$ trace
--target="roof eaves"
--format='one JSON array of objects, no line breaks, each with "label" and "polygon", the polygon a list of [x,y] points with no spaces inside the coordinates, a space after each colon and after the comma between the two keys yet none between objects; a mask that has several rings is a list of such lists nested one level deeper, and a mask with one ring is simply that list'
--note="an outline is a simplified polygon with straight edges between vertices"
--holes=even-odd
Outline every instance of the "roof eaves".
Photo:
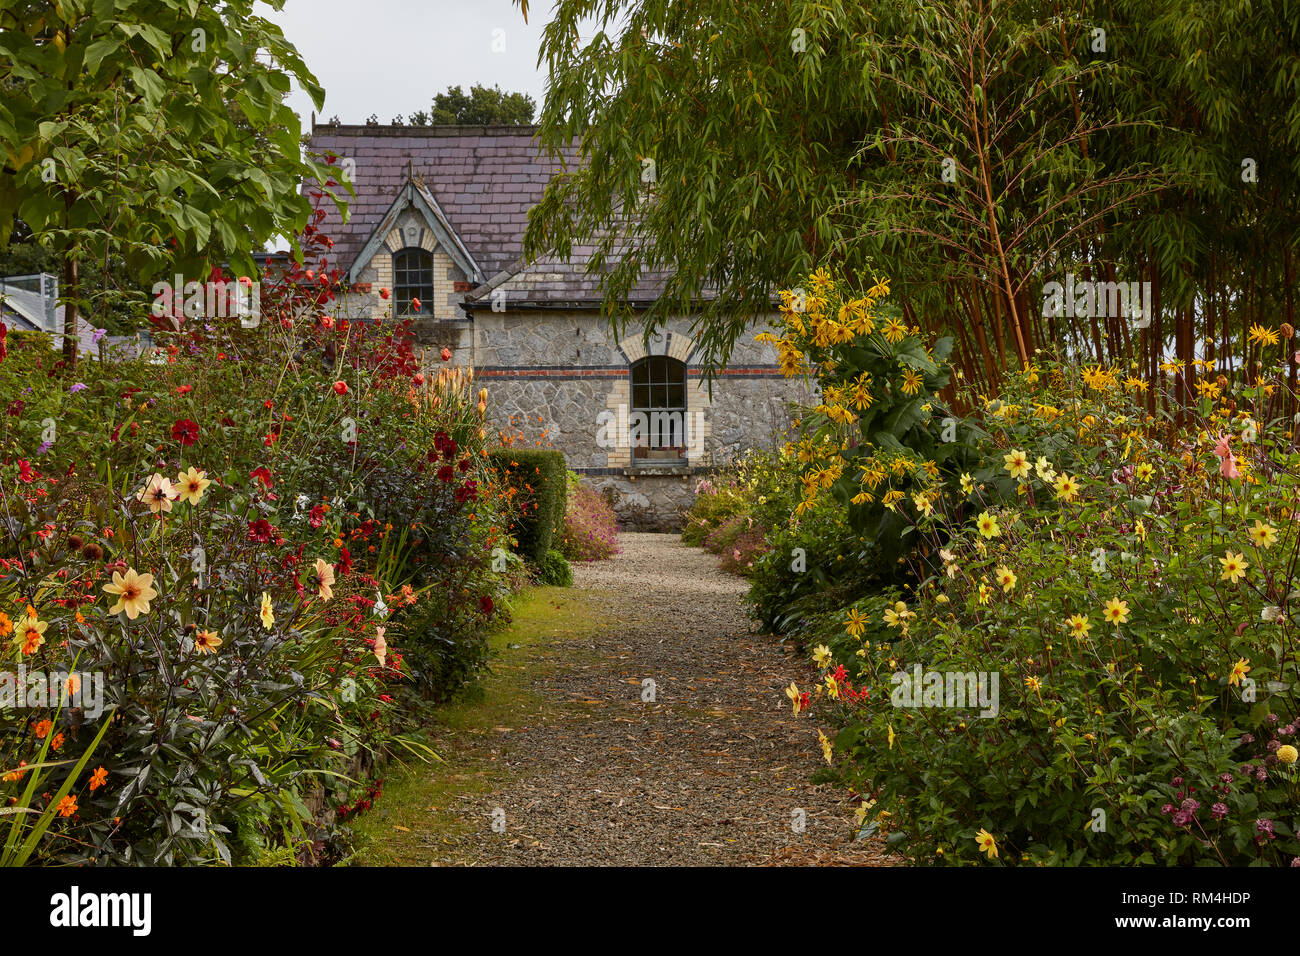
[{"label": "roof eaves", "polygon": [[520,273],[524,266],[524,260],[520,258],[512,262],[490,279],[475,288],[466,294],[464,299],[466,303],[476,302],[487,296],[494,290]]}]

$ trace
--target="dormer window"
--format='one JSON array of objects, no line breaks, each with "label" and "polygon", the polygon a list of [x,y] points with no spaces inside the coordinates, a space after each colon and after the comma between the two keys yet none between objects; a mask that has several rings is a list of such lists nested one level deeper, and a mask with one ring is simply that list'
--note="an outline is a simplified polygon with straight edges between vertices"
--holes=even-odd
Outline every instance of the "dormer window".
[{"label": "dormer window", "polygon": [[[434,293],[433,258],[431,253],[419,247],[407,247],[393,254],[393,268],[395,315],[408,317],[431,314]],[[414,304],[417,299],[420,304],[418,309]]]}]

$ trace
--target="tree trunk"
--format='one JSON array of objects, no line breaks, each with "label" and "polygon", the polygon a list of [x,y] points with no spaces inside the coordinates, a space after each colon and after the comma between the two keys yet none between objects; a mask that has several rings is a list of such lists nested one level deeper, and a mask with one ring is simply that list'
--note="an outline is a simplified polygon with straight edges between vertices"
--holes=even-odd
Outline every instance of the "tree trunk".
[{"label": "tree trunk", "polygon": [[980,291],[973,281],[967,293],[970,311],[975,321],[972,323],[981,356],[984,364],[989,394],[995,394],[999,383],[997,373],[997,364],[990,352],[985,332],[986,322],[985,314],[981,307],[980,296]]},{"label": "tree trunk", "polygon": [[1151,390],[1153,397],[1149,410],[1151,414],[1155,414],[1157,407],[1157,390],[1159,403],[1163,404],[1168,401],[1164,391],[1164,374],[1160,366],[1163,355],[1164,340],[1161,301],[1161,287],[1159,262],[1153,256],[1151,260],[1152,266],[1152,320],[1149,328],[1151,333]]}]

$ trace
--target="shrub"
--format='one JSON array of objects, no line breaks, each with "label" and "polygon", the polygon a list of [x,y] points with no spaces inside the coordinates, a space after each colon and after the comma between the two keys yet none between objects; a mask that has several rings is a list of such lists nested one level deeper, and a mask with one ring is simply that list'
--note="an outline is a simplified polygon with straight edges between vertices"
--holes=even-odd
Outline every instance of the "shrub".
[{"label": "shrub", "polygon": [[801,507],[801,464],[792,445],[777,452],[753,451],[702,482],[683,540],[696,542],[722,556],[721,566],[751,580],[747,598],[755,617],[768,629],[780,633],[796,633],[808,617],[822,611],[829,602],[847,603],[898,573],[883,562],[865,535],[851,529],[845,509],[829,494]]},{"label": "shrub", "polygon": [[687,523],[682,535],[684,543],[699,545],[720,557],[719,566],[729,572],[751,578],[761,558],[771,550],[764,524],[759,516],[772,514],[776,509],[774,496],[779,496],[783,481],[792,479],[794,473],[788,469],[783,470],[781,457],[765,451],[753,450],[740,459],[697,483],[696,498],[687,514]]},{"label": "shrub", "polygon": [[449,615],[449,607],[459,603],[429,596],[404,615],[401,628],[405,664],[425,699],[440,703],[448,699],[488,661],[488,629],[483,626],[496,610],[495,600],[486,594],[479,597],[478,607],[472,612],[481,619],[468,624],[455,615]]},{"label": "shrub", "polygon": [[720,552],[720,567],[726,571],[748,577],[753,574],[756,563],[769,549],[765,534],[757,525],[752,525],[752,519],[748,519],[752,526],[744,529],[735,537],[730,546]]},{"label": "shrub", "polygon": [[[1204,389],[1193,431],[1168,431],[1136,402],[1144,383],[1105,369],[1050,365],[1013,377],[1001,398],[979,402],[962,428],[980,436],[972,469],[923,500],[896,503],[914,546],[902,590],[879,590],[840,607],[831,599],[802,623],[802,637],[818,662],[824,713],[842,726],[831,744],[832,776],[865,795],[860,818],[917,862],[949,864],[1288,864],[1300,856],[1296,739],[1297,637],[1288,611],[1300,542],[1293,516],[1300,464],[1274,397],[1286,368],[1261,372],[1262,382],[1228,398],[1218,383]],[[995,713],[947,698],[946,687],[961,674],[998,679]]]},{"label": "shrub", "polygon": [[[92,701],[56,692],[21,708],[0,707],[0,800],[51,815],[8,819],[41,864],[193,863],[317,859],[341,837],[319,811],[337,798],[331,782],[367,772],[396,744],[421,753],[418,741],[400,734],[411,716],[399,708],[409,673],[399,640],[454,639],[458,649],[431,678],[440,694],[472,668],[498,585],[487,559],[498,540],[495,502],[485,496],[482,410],[426,381],[414,362],[405,325],[326,320],[319,312],[334,286],[297,266],[263,284],[263,324],[250,330],[222,320],[159,329],[160,348],[137,361],[82,363],[76,382],[64,378],[58,356],[19,339],[0,365],[0,394],[17,397],[0,409],[0,496],[8,518],[0,531],[0,651],[6,672],[79,673]],[[54,752],[60,762],[37,768],[42,754]],[[118,600],[123,590],[151,600]]]},{"label": "shrub", "polygon": [[807,500],[805,474],[806,444],[792,441],[778,451],[753,450],[697,484],[697,497],[688,512],[683,541],[703,546],[723,556],[722,567],[745,575],[751,583],[747,596],[753,615],[768,629],[782,634],[797,632],[809,618],[833,602],[847,603],[898,576],[898,565],[887,562],[868,534],[851,526],[848,510],[830,493]]},{"label": "shrub", "polygon": [[748,513],[751,505],[746,493],[743,480],[737,469],[736,473],[725,470],[697,482],[695,489],[695,498],[686,513],[682,535],[683,543],[694,546],[702,546],[708,535],[726,521]]},{"label": "shrub", "polygon": [[730,549],[737,538],[751,524],[753,520],[739,515],[728,519],[718,526],[706,536],[703,542],[703,548],[714,554],[720,554],[724,551]]},{"label": "shrub", "polygon": [[555,550],[548,550],[537,563],[538,576],[541,583],[546,585],[562,587],[570,587],[573,582],[573,575],[571,566],[564,556]]},{"label": "shrub", "polygon": [[[926,342],[885,299],[889,292],[886,280],[860,293],[820,269],[801,283],[808,293],[781,292],[781,334],[764,333],[758,337],[775,345],[784,376],[815,375],[822,399],[816,406],[803,409],[795,427],[796,435],[781,454],[778,480],[794,468],[797,481],[767,495],[773,504],[753,513],[775,537],[770,559],[757,566],[751,599],[761,620],[782,630],[798,627],[810,609],[797,606],[800,598],[828,590],[852,599],[899,577],[903,559],[916,543],[899,503],[931,502],[969,464],[978,437],[970,428],[948,438],[942,423],[951,417],[937,396],[949,383],[948,356],[953,344],[948,336]],[[799,528],[806,515],[816,528]]]},{"label": "shrub", "polygon": [[508,489],[506,494],[511,504],[511,530],[521,554],[537,564],[562,532],[567,505],[567,468],[562,452],[542,449],[504,448],[489,452],[489,459],[498,476]]},{"label": "shrub", "polygon": [[618,551],[617,540],[618,526],[614,509],[606,497],[579,480],[576,475],[571,475],[569,481],[569,493],[564,523],[558,541],[558,549],[569,561],[590,561],[607,559]]}]

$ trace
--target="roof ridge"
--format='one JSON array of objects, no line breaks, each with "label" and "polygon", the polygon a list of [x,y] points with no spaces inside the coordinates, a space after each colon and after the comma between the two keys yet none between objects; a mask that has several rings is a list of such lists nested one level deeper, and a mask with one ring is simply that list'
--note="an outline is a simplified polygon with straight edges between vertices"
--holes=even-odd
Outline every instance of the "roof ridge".
[{"label": "roof ridge", "polygon": [[495,124],[489,125],[468,125],[444,124],[425,126],[381,124],[371,125],[341,124],[335,125],[317,122],[311,129],[312,136],[318,133],[352,136],[366,135],[371,136],[418,136],[431,137],[467,135],[492,136],[515,135],[535,135],[540,128],[537,124],[521,125]]}]

